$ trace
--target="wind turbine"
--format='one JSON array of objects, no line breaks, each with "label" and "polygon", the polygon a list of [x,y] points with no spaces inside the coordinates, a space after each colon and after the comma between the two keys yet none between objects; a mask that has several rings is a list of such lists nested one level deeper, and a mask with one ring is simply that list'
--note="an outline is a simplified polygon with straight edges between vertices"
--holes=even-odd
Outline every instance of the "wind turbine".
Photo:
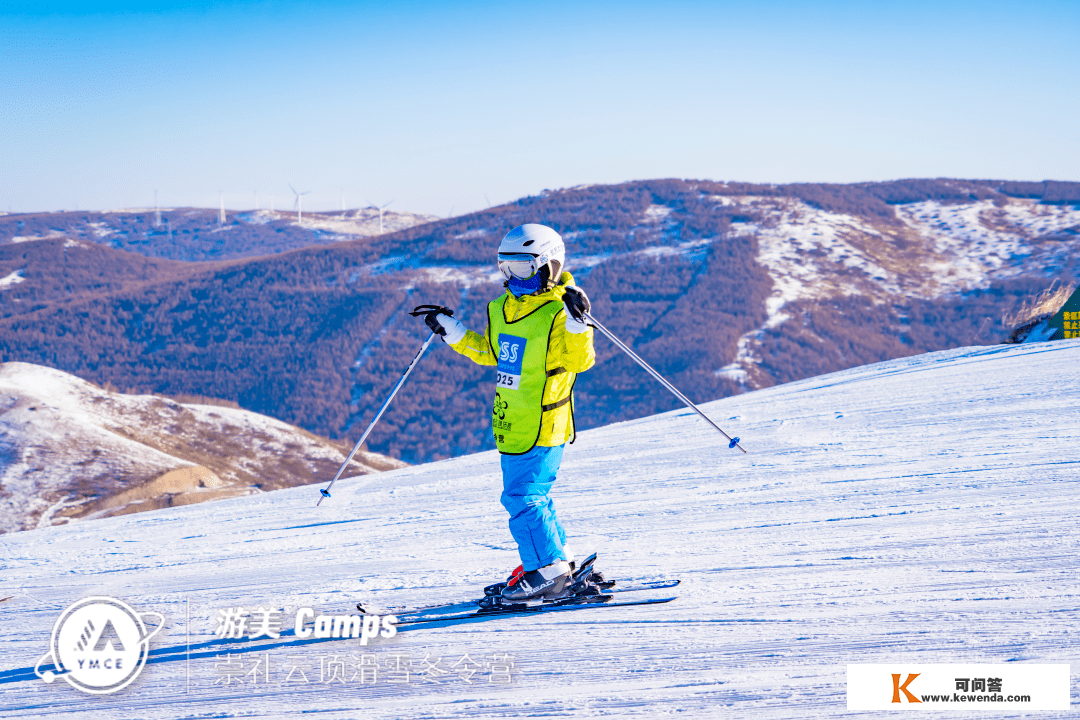
[{"label": "wind turbine", "polygon": [[298,225],[302,223],[302,196],[310,193],[310,190],[302,193],[297,192],[290,183],[289,186],[295,196],[294,208],[297,209],[298,215]]},{"label": "wind turbine", "polygon": [[391,201],[382,206],[378,206],[374,204],[369,202],[369,207],[373,209],[377,209],[379,212],[379,235],[383,234],[383,210],[395,201],[391,199]]},{"label": "wind turbine", "polygon": [[219,228],[223,227],[226,221],[226,218],[223,200],[223,192],[220,192],[219,195],[220,206],[219,215]]}]

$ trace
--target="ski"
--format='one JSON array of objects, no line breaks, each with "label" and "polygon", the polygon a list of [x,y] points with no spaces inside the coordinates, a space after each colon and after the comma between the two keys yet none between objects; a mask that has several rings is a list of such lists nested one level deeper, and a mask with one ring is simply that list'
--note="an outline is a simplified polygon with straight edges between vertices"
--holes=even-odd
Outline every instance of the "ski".
[{"label": "ski", "polygon": [[[481,599],[472,599],[465,601],[440,605],[424,606],[415,608],[394,610],[393,608],[375,608],[367,607],[362,603],[357,604],[357,609],[366,614],[379,610],[373,614],[394,614],[400,617],[414,615],[422,613],[443,611],[447,612],[460,611],[478,607]],[[602,595],[607,595],[654,590],[670,589],[678,586],[681,580],[670,580],[646,581],[631,582],[625,585],[612,587],[602,591]]]},{"label": "ski", "polygon": [[676,587],[682,582],[676,578],[675,580],[665,580],[633,582],[622,587],[617,586],[603,591],[604,594],[627,592],[636,592],[640,591],[664,589]]},{"label": "ski", "polygon": [[594,570],[597,554],[592,552],[575,570],[570,585],[571,593],[566,597],[541,603],[502,605],[497,600],[506,584],[498,583],[484,587],[484,598],[453,603],[406,609],[390,609],[376,608],[359,603],[355,606],[361,613],[382,615],[391,614],[398,616],[400,624],[413,624],[479,616],[551,611],[560,608],[568,608],[602,604],[608,606],[670,602],[674,597],[641,601],[625,600],[611,602],[617,594],[667,589],[678,586],[681,580],[633,581],[618,587],[616,581],[606,580],[603,575]]},{"label": "ski", "polygon": [[532,615],[563,611],[582,610],[592,608],[605,608],[638,606],[669,603],[675,600],[678,596],[632,600],[619,600],[610,595],[598,595],[569,598],[564,601],[558,601],[533,605],[518,604],[487,609],[478,607],[466,612],[457,612],[429,617],[412,617],[408,615],[400,616],[396,626],[426,624],[441,622],[521,615]]}]

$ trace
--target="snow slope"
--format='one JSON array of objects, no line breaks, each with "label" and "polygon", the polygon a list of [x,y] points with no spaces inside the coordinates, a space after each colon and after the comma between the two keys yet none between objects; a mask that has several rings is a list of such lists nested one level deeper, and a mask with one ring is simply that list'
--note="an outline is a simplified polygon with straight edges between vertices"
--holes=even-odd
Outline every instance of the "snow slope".
[{"label": "snow slope", "polygon": [[[615,578],[682,578],[679,600],[665,606],[602,609],[411,628],[362,648],[356,640],[217,640],[213,634],[217,610],[262,605],[285,609],[286,627],[298,607],[345,614],[358,599],[393,607],[465,598],[518,563],[500,505],[497,456],[485,453],[348,481],[319,509],[311,487],[5,535],[0,577],[0,623],[0,717],[176,718],[276,717],[309,712],[320,718],[460,718],[526,716],[656,717],[686,710],[694,717],[799,718],[845,715],[845,665],[850,662],[1070,662],[1078,650],[1080,521],[1080,341],[967,348],[885,362],[729,398],[704,406],[722,427],[741,436],[749,455],[734,452],[688,410],[586,431],[568,451],[555,497],[575,548],[600,551],[601,568]],[[48,649],[51,627],[67,604],[94,594],[118,596],[139,609],[165,613],[168,628],[151,642],[156,654],[136,683],[116,696],[94,697],[36,679],[30,669]],[[392,685],[387,674],[393,652],[432,672]],[[229,663],[246,670],[267,657],[271,672],[264,682],[236,684]],[[352,677],[365,655],[381,664],[377,683],[364,685]],[[514,661],[509,684],[490,683],[506,669],[505,654]]]}]

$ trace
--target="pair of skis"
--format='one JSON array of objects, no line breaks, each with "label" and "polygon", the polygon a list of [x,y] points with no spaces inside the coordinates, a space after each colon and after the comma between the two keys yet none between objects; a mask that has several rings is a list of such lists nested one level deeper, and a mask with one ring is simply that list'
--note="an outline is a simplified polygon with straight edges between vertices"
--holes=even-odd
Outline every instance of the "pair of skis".
[{"label": "pair of skis", "polygon": [[[575,573],[571,586],[581,588],[567,597],[530,603],[505,603],[499,601],[500,584],[484,589],[487,593],[484,598],[461,603],[455,603],[418,608],[397,613],[397,626],[425,624],[513,615],[528,615],[593,608],[638,606],[669,603],[676,599],[677,595],[643,598],[625,597],[630,593],[664,590],[679,586],[680,580],[660,581],[638,581],[619,586],[612,581],[589,582],[596,556],[592,554]],[[365,613],[369,612],[362,602],[356,608]]]}]

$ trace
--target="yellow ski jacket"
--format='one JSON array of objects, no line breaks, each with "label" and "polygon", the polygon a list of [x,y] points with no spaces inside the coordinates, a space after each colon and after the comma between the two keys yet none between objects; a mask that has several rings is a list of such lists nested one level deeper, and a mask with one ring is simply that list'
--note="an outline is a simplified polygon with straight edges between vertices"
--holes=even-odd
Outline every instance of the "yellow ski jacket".
[{"label": "yellow ski jacket", "polygon": [[[570,333],[565,330],[565,309],[560,309],[554,320],[550,333],[545,364],[548,371],[565,368],[566,372],[550,375],[544,388],[543,403],[547,404],[571,394],[576,375],[592,367],[595,361],[592,327],[583,333]],[[537,445],[547,447],[554,447],[573,440],[575,436],[574,403],[572,397],[570,403],[544,413]],[[552,300],[561,300],[567,286],[574,284],[572,274],[563,271],[558,285],[544,292],[517,298],[507,291],[503,317],[509,322],[519,319]],[[489,326],[483,336],[469,329],[464,339],[450,347],[480,365],[498,365],[498,355],[492,344]]]}]

